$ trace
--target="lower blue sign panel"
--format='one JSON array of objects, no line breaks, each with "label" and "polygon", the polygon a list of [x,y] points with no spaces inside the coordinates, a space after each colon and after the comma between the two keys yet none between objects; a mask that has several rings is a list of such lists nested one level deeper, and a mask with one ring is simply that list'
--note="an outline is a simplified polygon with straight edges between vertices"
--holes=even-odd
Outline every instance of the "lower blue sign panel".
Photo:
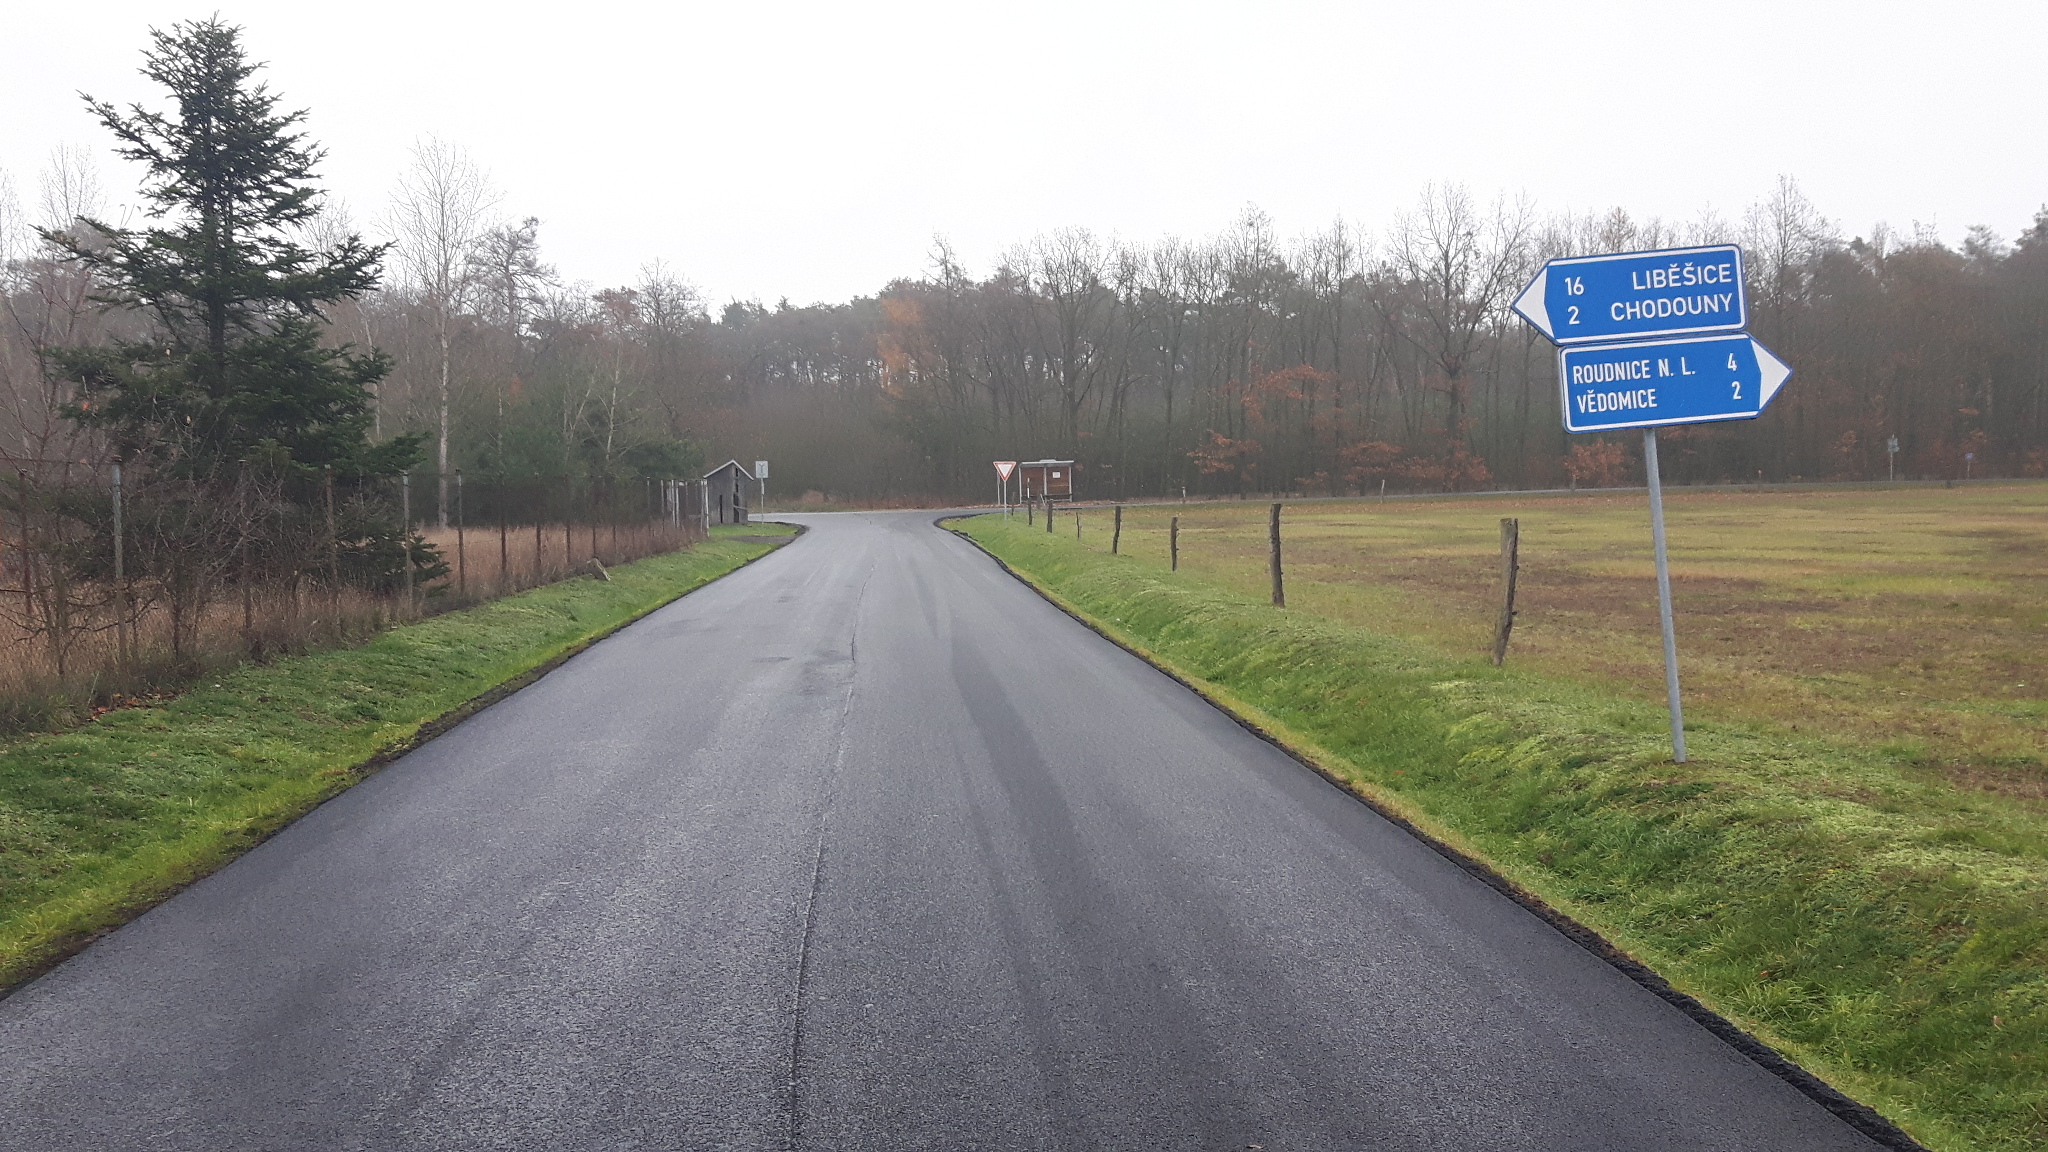
[{"label": "lower blue sign panel", "polygon": [[1564,348],[1559,352],[1559,373],[1566,431],[1577,433],[1757,417],[1791,375],[1791,368],[1747,334]]}]

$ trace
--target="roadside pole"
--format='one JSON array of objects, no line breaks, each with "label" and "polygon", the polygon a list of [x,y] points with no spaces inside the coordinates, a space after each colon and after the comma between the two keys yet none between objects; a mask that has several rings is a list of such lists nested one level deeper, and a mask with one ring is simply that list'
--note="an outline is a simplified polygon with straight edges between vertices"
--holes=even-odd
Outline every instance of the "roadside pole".
[{"label": "roadside pole", "polygon": [[1276,607],[1285,607],[1285,599],[1282,564],[1281,503],[1276,502],[1271,505],[1269,515],[1269,570],[1271,586],[1271,602]]},{"label": "roadside pole", "polygon": [[1017,461],[994,461],[993,465],[997,474],[998,492],[998,503],[1007,519],[1010,513],[1007,495],[1008,489],[1007,484],[1009,478],[1016,467]]},{"label": "roadside pole", "polygon": [[1670,579],[1667,552],[1656,429],[1644,428],[1644,451],[1650,502],[1668,706],[1674,763],[1687,762],[1685,742]]},{"label": "roadside pole", "polygon": [[406,608],[410,612],[413,602],[413,569],[410,542],[411,529],[410,512],[410,470],[403,470],[401,474],[401,540],[404,589]]},{"label": "roadside pole", "polygon": [[117,460],[112,463],[112,539],[114,592],[116,605],[116,622],[117,654],[120,664],[125,668],[129,660],[129,645],[125,567],[123,511],[123,479],[121,463]]}]

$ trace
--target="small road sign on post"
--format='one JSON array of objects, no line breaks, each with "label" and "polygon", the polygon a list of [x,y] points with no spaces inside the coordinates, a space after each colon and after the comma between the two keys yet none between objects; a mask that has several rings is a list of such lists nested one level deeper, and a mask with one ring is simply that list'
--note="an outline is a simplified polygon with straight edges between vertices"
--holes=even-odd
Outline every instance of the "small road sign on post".
[{"label": "small road sign on post", "polygon": [[1007,482],[1017,465],[1017,461],[993,461],[994,467],[998,475],[998,504],[1007,511],[1008,507],[1007,496]]},{"label": "small road sign on post", "polygon": [[760,486],[761,499],[765,508],[765,482],[769,474],[769,463],[765,460],[755,460],[754,474]]},{"label": "small road sign on post", "polygon": [[1714,246],[1550,260],[1515,300],[1512,308],[1555,344],[1567,345],[1737,331],[1748,326],[1742,255],[1738,245]]},{"label": "small road sign on post", "polygon": [[[1641,428],[1652,516],[1652,529],[1674,761],[1684,763],[1686,754],[1656,434],[1658,426],[1757,418],[1792,375],[1792,369],[1748,335],[1743,253],[1737,245],[1714,246],[1558,259],[1548,262],[1514,302],[1513,309],[1559,348],[1558,372],[1564,427],[1572,434]],[[1502,652],[1513,608],[1511,599],[1495,650]]]}]

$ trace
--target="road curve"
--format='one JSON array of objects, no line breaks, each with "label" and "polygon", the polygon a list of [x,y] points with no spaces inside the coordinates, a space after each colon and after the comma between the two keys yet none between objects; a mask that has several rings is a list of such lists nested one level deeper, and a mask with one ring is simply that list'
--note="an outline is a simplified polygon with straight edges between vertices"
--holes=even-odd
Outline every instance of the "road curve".
[{"label": "road curve", "polygon": [[1071,621],[922,513],[818,515],[798,542],[646,618],[405,758],[0,1004],[0,1149],[64,1149],[1126,1149],[1407,1150],[1871,1149],[1874,1145],[1598,959],[1236,725],[1174,682]]}]

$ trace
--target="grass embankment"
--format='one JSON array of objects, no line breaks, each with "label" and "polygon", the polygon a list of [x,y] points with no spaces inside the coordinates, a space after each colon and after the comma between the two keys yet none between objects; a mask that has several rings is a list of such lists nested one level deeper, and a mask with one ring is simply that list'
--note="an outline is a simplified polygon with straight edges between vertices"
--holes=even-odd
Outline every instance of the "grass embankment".
[{"label": "grass embankment", "polygon": [[11,986],[229,860],[335,793],[360,780],[379,758],[414,742],[424,726],[774,548],[743,537],[791,534],[786,526],[761,524],[715,531],[710,543],[613,569],[608,582],[577,578],[389,631],[368,644],[240,667],[161,705],[118,710],[69,732],[0,745],[0,987]]},{"label": "grass embankment", "polygon": [[[1962,786],[1930,767],[1918,741],[1846,740],[1832,731],[1795,730],[1776,712],[1744,717],[1737,699],[1699,710],[1689,727],[1692,763],[1671,764],[1656,678],[1626,691],[1606,677],[1489,666],[1474,643],[1447,650],[1432,609],[1402,595],[1458,597],[1462,579],[1451,559],[1423,558],[1394,589],[1358,589],[1359,614],[1389,613],[1382,628],[1325,615],[1313,567],[1341,562],[1290,543],[1289,610],[1272,609],[1233,572],[1166,571],[1163,546],[1127,513],[1126,556],[1107,556],[1108,515],[1094,513],[1090,544],[1075,543],[1070,519],[1054,535],[989,516],[961,527],[1061,602],[1189,680],[1363,792],[1595,930],[1689,993],[1939,1149],[2048,1148],[2048,816],[2039,802],[2004,791]],[[1496,518],[1511,508],[1403,505],[1407,532],[1426,534],[1430,516],[1482,518],[1497,549]],[[1376,508],[1304,505],[1290,511],[1290,539],[1303,537],[1302,514],[1367,518]],[[1262,532],[1259,509],[1189,509],[1184,515],[1244,519],[1216,530]],[[1655,669],[1655,624],[1631,641]],[[1376,564],[1407,568],[1396,544],[1384,541]],[[1585,658],[1559,637],[1554,669]],[[1203,554],[1184,520],[1184,567]],[[1674,549],[1698,538],[1674,515]],[[1747,509],[1760,545],[1763,505]]]}]

